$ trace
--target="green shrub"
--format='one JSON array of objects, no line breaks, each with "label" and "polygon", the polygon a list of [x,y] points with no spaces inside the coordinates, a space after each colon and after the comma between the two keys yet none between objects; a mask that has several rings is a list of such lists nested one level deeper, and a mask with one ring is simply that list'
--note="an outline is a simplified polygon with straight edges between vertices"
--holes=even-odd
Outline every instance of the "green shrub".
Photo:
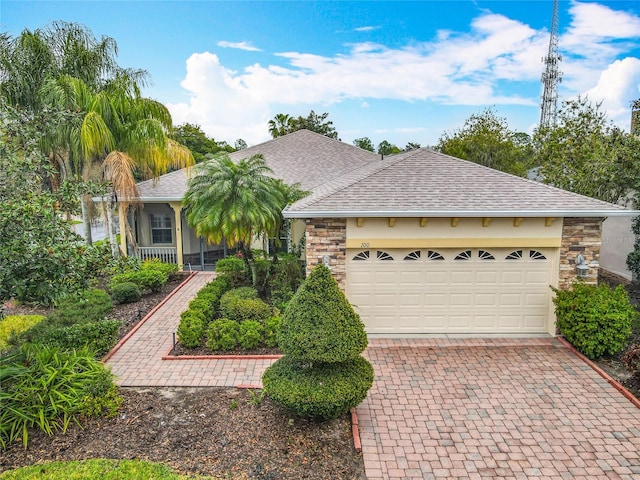
[{"label": "green shrub", "polygon": [[220,275],[228,277],[231,281],[234,287],[239,287],[248,285],[251,283],[251,279],[245,263],[242,259],[235,257],[228,257],[217,261],[216,266],[216,272]]},{"label": "green shrub", "polygon": [[214,350],[232,350],[236,348],[239,340],[239,324],[232,320],[223,318],[214,321],[210,324],[207,330],[207,340],[206,344],[209,349]]},{"label": "green shrub", "polygon": [[38,338],[33,339],[33,343],[55,347],[65,351],[76,350],[86,348],[93,352],[96,357],[104,356],[118,341],[118,334],[122,323],[118,320],[102,320],[97,322],[73,325],[66,327],[54,327],[44,331]]},{"label": "green shrub", "polygon": [[272,305],[282,311],[285,311],[291,299],[305,278],[305,270],[303,265],[298,256],[291,254],[286,254],[274,264],[272,268],[273,272],[269,280],[269,293]]},{"label": "green shrub", "polygon": [[263,324],[257,321],[248,320],[240,323],[239,334],[239,343],[242,348],[248,350],[252,350],[258,347],[262,343],[264,330],[265,328]]},{"label": "green shrub", "polygon": [[264,391],[277,402],[285,407],[295,411],[298,415],[325,418],[334,418],[348,411],[363,401],[373,383],[374,373],[371,364],[361,356],[340,363],[328,364],[314,364],[312,369],[307,364],[301,363],[287,355],[276,362],[266,370],[262,378]]},{"label": "green shrub", "polygon": [[221,316],[227,318],[240,322],[248,321],[251,320],[263,323],[273,315],[273,309],[263,301],[258,299],[247,299],[233,298],[229,301],[223,303],[221,300],[220,311]]},{"label": "green shrub", "polygon": [[226,292],[221,298],[221,307],[226,302],[231,301],[237,299],[259,299],[258,291],[251,287],[240,287],[238,288],[234,288]]},{"label": "green shrub", "polygon": [[168,278],[175,278],[179,272],[179,268],[177,264],[167,263],[162,262],[158,259],[149,259],[142,262],[140,269],[141,271],[150,270],[159,271]]},{"label": "green shrub", "polygon": [[554,300],[558,329],[578,350],[590,359],[594,359],[606,354],[614,354],[623,348],[627,339],[631,333],[633,321],[636,313],[629,300],[628,294],[621,285],[613,289],[606,285],[595,286],[582,283],[575,283],[571,290],[560,290],[553,288],[556,294]]},{"label": "green shrub", "polygon": [[76,295],[65,298],[59,302],[58,307],[48,317],[47,321],[58,326],[67,326],[79,323],[84,323],[95,322],[104,319],[109,312],[113,309],[113,304],[110,296],[106,291],[99,289],[88,289]]},{"label": "green shrub", "polygon": [[135,302],[141,299],[141,292],[139,288],[135,283],[131,282],[125,282],[118,284],[112,286],[111,292],[111,296],[113,300],[116,304],[123,304]]},{"label": "green shrub", "polygon": [[201,314],[187,310],[181,315],[181,319],[177,331],[177,338],[181,345],[187,348],[195,348],[200,346],[205,332],[205,322]]},{"label": "green shrub", "polygon": [[0,403],[3,407],[0,411],[0,445],[4,448],[21,437],[24,446],[28,446],[29,430],[36,427],[50,435],[57,431],[65,431],[72,420],[77,422],[80,417],[90,415],[115,415],[121,401],[114,384],[112,375],[101,362],[93,358],[92,353],[85,349],[67,352],[55,348],[40,346],[32,346],[23,350],[16,356],[0,358],[0,375],[3,387],[0,391]]},{"label": "green shrub", "polygon": [[0,475],[1,480],[48,480],[71,479],[94,480],[147,480],[152,479],[161,480],[188,480],[192,478],[178,474],[165,465],[137,460],[88,459],[88,460],[65,462],[61,461],[41,463],[6,471]]},{"label": "green shrub", "polygon": [[143,291],[159,292],[166,283],[167,281],[167,277],[163,272],[156,270],[148,269],[146,270],[134,271],[116,275],[113,276],[110,283],[110,289],[112,290],[115,285],[127,282],[131,282],[134,283]]},{"label": "green shrub", "polygon": [[339,362],[358,357],[367,345],[367,338],[362,321],[339,288],[329,269],[323,265],[316,266],[294,296],[284,314],[278,338],[278,345],[285,354],[301,361],[330,363]]},{"label": "green shrub", "polygon": [[20,334],[30,329],[42,321],[45,317],[41,315],[11,315],[3,318],[0,322],[0,352],[8,346],[9,338]]},{"label": "green shrub", "polygon": [[622,361],[629,370],[636,373],[640,372],[640,344],[632,344],[627,350],[621,359]]},{"label": "green shrub", "polygon": [[202,314],[204,320],[207,324],[212,319],[213,315],[212,301],[208,299],[206,295],[197,295],[189,304],[187,311],[196,311]]},{"label": "green shrub", "polygon": [[266,346],[273,348],[278,346],[277,338],[279,333],[282,320],[282,316],[275,316],[268,319],[265,323],[265,330],[264,337]]},{"label": "green shrub", "polygon": [[231,280],[225,276],[220,276],[210,282],[206,285],[198,292],[197,297],[203,296],[203,297],[208,299],[211,303],[212,310],[215,314],[219,308],[221,297],[227,292],[233,288]]}]

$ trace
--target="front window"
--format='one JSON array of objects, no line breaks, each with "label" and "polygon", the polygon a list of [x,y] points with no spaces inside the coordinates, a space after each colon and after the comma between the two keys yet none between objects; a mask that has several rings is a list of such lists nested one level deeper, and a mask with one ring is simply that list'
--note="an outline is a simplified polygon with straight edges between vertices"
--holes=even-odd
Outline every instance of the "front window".
[{"label": "front window", "polygon": [[151,215],[151,224],[152,244],[172,244],[172,228],[171,217],[167,215]]}]

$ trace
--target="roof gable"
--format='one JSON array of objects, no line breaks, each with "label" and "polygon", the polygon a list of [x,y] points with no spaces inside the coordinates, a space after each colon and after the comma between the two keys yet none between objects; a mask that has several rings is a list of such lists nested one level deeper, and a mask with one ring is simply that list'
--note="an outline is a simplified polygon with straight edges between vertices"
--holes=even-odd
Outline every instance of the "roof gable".
[{"label": "roof gable", "polygon": [[[288,184],[300,183],[302,189],[311,191],[320,186],[368,164],[378,161],[380,157],[376,154],[307,130],[302,130],[229,154],[232,160],[239,161],[257,154],[262,154],[274,177],[281,179]],[[188,188],[188,177],[197,173],[198,165],[189,169],[183,169],[163,175],[156,179],[139,183],[138,188],[141,199],[146,202],[161,201],[181,201]]]},{"label": "roof gable", "polygon": [[368,216],[495,216],[545,216],[628,215],[629,211],[621,207],[522,178],[430,150],[423,148],[389,157],[361,168],[315,189],[311,195],[297,202],[285,210],[285,217],[298,218],[333,216],[347,217]]}]

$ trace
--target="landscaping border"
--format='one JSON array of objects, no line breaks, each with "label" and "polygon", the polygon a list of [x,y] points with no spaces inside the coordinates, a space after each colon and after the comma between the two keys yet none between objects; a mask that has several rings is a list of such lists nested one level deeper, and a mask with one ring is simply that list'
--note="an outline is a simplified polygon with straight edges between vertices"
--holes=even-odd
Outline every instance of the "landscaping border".
[{"label": "landscaping border", "polygon": [[564,337],[558,336],[557,339],[567,348],[588,365],[634,405],[640,409],[640,400],[637,398],[619,382],[613,378],[605,371],[581,353],[569,342]]},{"label": "landscaping border", "polygon": [[283,354],[254,355],[177,355],[171,355],[173,348],[172,346],[166,354],[162,356],[162,360],[166,360],[170,361],[175,360],[271,360],[283,358]]},{"label": "landscaping border", "polygon": [[161,307],[195,276],[199,272],[195,271],[190,273],[184,281],[183,281],[160,302],[147,313],[118,343],[102,358],[102,362],[105,363],[116,353],[143,324]]}]

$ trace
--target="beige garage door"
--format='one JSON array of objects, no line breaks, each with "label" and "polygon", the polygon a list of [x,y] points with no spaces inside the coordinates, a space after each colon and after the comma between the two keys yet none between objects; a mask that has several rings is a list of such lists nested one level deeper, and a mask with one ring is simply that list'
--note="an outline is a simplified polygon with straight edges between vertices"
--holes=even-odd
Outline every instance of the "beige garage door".
[{"label": "beige garage door", "polygon": [[348,249],[347,254],[347,275],[346,294],[361,316],[368,333],[381,334],[442,333],[446,334],[465,333],[492,333],[496,334],[547,333],[551,299],[552,267],[558,249],[536,249],[530,248],[488,249],[423,249],[417,250],[395,249]]}]

